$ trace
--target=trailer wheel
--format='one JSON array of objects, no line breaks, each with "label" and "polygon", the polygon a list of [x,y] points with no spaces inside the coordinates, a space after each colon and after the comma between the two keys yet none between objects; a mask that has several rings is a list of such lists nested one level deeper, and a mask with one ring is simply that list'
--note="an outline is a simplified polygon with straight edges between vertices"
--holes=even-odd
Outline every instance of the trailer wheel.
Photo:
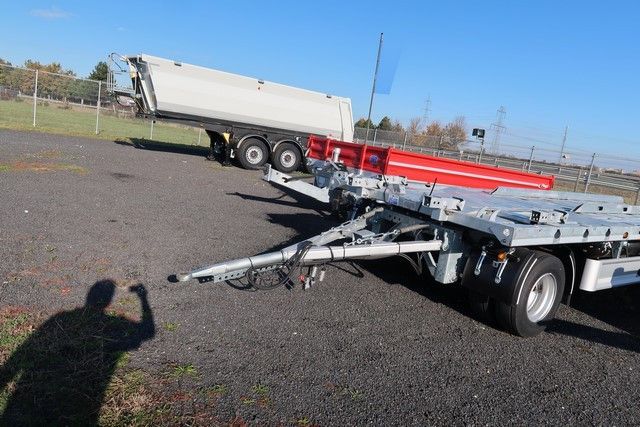
[{"label": "trailer wheel", "polygon": [[277,147],[272,156],[274,165],[277,170],[284,173],[289,173],[295,171],[299,168],[301,161],[301,154],[298,148],[294,144],[288,143],[282,143]]},{"label": "trailer wheel", "polygon": [[494,311],[495,301],[491,297],[477,292],[471,289],[467,289],[467,295],[469,308],[474,318],[479,321],[490,325],[495,323],[495,316]]},{"label": "trailer wheel", "polygon": [[524,337],[530,337],[541,333],[555,316],[564,293],[565,275],[564,267],[559,258],[547,253],[536,251],[529,268],[523,271],[514,287],[516,299],[514,304],[509,304],[499,301],[495,301],[495,313],[498,323],[511,333]]},{"label": "trailer wheel", "polygon": [[268,152],[267,148],[263,142],[256,138],[249,138],[243,142],[238,151],[238,159],[243,168],[248,169],[260,169],[266,162],[268,158]]}]

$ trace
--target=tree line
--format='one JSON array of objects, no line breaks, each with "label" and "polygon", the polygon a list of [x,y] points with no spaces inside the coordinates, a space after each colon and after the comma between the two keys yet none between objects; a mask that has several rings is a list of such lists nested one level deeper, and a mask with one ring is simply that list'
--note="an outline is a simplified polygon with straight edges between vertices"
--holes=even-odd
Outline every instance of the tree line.
[{"label": "tree line", "polygon": [[[60,63],[56,62],[45,64],[29,59],[24,62],[22,68],[41,71],[38,75],[38,97],[65,101],[83,101],[96,102],[98,94],[98,85],[93,81],[78,79],[76,73],[69,69],[65,69]],[[32,94],[35,88],[35,73],[27,72],[20,68],[13,68],[0,66],[0,89],[4,89],[5,94],[11,91],[23,94]],[[99,61],[87,77],[87,79],[107,82],[108,67],[105,61]],[[0,58],[0,65],[13,66],[9,61]],[[104,91],[101,96],[105,95]]]},{"label": "tree line", "polygon": [[467,126],[465,116],[459,116],[447,123],[443,123],[437,120],[427,123],[420,117],[415,117],[409,120],[408,124],[405,126],[398,120],[391,119],[389,116],[384,116],[377,125],[370,120],[362,118],[355,122],[355,128],[366,128],[392,132],[407,133],[408,141],[413,145],[418,145],[434,147],[436,146],[443,149],[457,150],[467,139]]}]

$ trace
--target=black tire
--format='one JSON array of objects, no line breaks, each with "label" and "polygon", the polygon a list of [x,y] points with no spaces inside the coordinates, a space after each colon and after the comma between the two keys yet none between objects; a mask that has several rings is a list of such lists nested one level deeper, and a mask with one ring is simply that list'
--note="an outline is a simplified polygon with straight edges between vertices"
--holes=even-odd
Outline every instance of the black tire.
[{"label": "black tire", "polygon": [[281,143],[273,153],[272,160],[275,168],[279,171],[285,173],[289,173],[298,170],[302,160],[302,156],[298,147],[291,143]]},{"label": "black tire", "polygon": [[[554,319],[563,296],[565,283],[565,270],[561,260],[550,254],[535,250],[534,259],[529,266],[520,276],[520,282],[515,284],[514,293],[516,299],[513,305],[498,301],[495,302],[495,315],[498,322],[503,328],[512,333],[524,337],[532,337],[544,331],[549,323]],[[536,292],[531,291],[536,285]],[[553,288],[553,296],[549,293]]]},{"label": "black tire", "polygon": [[252,170],[259,169],[268,161],[268,150],[264,142],[256,138],[250,138],[244,141],[243,141],[240,147],[237,151],[237,158],[243,168]]},{"label": "black tire", "polygon": [[479,293],[471,289],[467,289],[467,296],[469,308],[473,317],[477,320],[488,325],[492,325],[495,324],[495,318],[494,309],[495,302],[491,297]]}]

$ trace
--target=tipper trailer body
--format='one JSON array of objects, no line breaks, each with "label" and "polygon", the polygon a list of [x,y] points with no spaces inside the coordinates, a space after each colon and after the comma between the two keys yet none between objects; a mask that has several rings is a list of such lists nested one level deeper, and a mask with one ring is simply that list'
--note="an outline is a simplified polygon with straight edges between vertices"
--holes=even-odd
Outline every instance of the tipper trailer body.
[{"label": "tipper trailer body", "polygon": [[245,279],[248,285],[263,290],[295,282],[297,269],[309,269],[301,277],[306,288],[323,280],[327,263],[345,260],[370,259],[400,256],[419,274],[425,274],[425,280],[460,286],[467,290],[473,312],[484,321],[496,321],[508,331],[521,336],[532,336],[541,332],[554,317],[563,297],[568,304],[576,288],[589,292],[640,283],[640,206],[626,205],[621,197],[555,191],[500,187],[490,190],[430,183],[416,183],[399,176],[367,176],[348,170],[340,160],[339,150],[334,150],[332,158],[316,169],[313,184],[277,171],[267,165],[265,180],[329,204],[331,210],[348,221],[316,236],[278,251],[219,263],[176,276],[181,281],[193,279],[216,282]]},{"label": "tipper trailer body", "polygon": [[212,154],[217,153],[226,161],[235,156],[245,168],[260,168],[270,159],[280,171],[291,171],[296,170],[303,160],[308,136],[315,135],[350,141],[353,137],[353,119],[350,99],[312,91],[144,54],[132,56],[120,56],[112,55],[112,59],[126,63],[133,87],[126,89],[116,88],[112,75],[111,84],[114,95],[132,97],[141,114],[152,118],[203,127],[211,138]]}]

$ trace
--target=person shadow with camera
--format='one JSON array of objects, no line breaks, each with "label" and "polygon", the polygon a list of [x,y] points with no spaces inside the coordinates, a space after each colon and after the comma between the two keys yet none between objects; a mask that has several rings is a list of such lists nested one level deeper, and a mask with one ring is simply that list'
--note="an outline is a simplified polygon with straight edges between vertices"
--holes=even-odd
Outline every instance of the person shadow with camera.
[{"label": "person shadow with camera", "polygon": [[142,313],[140,322],[107,313],[106,309],[112,301],[116,287],[112,280],[103,280],[94,284],[88,292],[85,306],[59,313],[51,317],[28,337],[10,356],[0,368],[0,426],[43,425],[98,425],[100,410],[104,396],[113,374],[127,351],[135,350],[145,341],[154,338],[155,326],[145,287],[140,284],[129,288],[139,299]]}]

